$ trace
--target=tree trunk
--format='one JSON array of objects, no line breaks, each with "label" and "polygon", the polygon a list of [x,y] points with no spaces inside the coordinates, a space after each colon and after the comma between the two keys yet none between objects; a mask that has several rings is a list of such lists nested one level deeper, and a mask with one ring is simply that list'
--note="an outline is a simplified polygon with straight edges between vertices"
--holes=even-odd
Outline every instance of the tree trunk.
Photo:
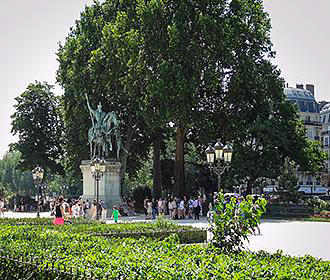
[{"label": "tree trunk", "polygon": [[255,182],[257,178],[252,177],[248,179],[247,182],[247,186],[246,195],[251,195],[252,193],[252,189]]},{"label": "tree trunk", "polygon": [[126,137],[125,142],[123,146],[125,150],[122,150],[121,163],[121,168],[120,175],[121,181],[122,183],[126,172],[128,156],[130,151],[130,148],[132,140],[133,128],[132,122],[132,118],[133,117],[129,116],[127,127]]},{"label": "tree trunk", "polygon": [[174,188],[173,192],[176,197],[181,198],[185,193],[185,182],[184,161],[184,148],[185,136],[186,132],[185,129],[179,127],[177,128],[176,137],[176,142],[175,163],[175,171],[174,169],[175,181]]},{"label": "tree trunk", "polygon": [[160,153],[162,136],[159,132],[154,139],[153,146],[153,197],[158,200],[161,196],[161,166]]}]

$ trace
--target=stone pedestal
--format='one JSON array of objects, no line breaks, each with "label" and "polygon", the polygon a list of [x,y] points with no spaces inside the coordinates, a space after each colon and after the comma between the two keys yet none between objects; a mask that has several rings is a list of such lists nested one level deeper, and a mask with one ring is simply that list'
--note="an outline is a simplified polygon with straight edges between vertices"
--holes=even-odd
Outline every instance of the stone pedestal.
[{"label": "stone pedestal", "polygon": [[[99,182],[99,200],[102,200],[106,202],[108,210],[106,215],[111,217],[113,205],[119,207],[124,203],[121,197],[121,188],[120,175],[121,163],[117,161],[111,160],[106,160],[106,171],[103,175]],[[90,160],[86,160],[81,163],[80,167],[83,175],[83,199],[88,200],[92,202],[96,198],[96,194],[97,184],[91,173]]]}]

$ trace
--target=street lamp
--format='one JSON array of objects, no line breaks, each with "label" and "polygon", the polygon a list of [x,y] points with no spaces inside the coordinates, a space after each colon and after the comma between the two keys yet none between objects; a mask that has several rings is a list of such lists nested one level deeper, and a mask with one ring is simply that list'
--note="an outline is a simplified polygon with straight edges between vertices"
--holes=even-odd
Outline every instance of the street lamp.
[{"label": "street lamp", "polygon": [[42,167],[40,166],[38,166],[32,170],[32,175],[35,187],[39,188],[38,189],[37,210],[37,216],[39,219],[40,215],[40,211],[39,207],[40,203],[40,197],[42,189],[41,183],[44,175],[44,171]]},{"label": "street lamp", "polygon": [[96,199],[97,203],[96,207],[97,215],[97,220],[99,220],[99,213],[98,209],[99,201],[99,182],[106,170],[106,161],[103,159],[99,159],[101,158],[97,157],[93,159],[90,164],[91,170],[92,175],[96,182]]},{"label": "street lamp", "polygon": [[228,169],[232,158],[233,150],[232,146],[229,143],[224,146],[219,139],[213,148],[211,144],[209,144],[209,145],[205,152],[207,158],[207,162],[209,165],[210,170],[216,174],[218,178],[218,191],[220,190],[221,184],[221,177],[224,172]]},{"label": "street lamp", "polygon": [[64,185],[59,188],[62,190],[64,198],[65,196],[66,198],[67,192],[68,188],[69,190],[69,186]]}]

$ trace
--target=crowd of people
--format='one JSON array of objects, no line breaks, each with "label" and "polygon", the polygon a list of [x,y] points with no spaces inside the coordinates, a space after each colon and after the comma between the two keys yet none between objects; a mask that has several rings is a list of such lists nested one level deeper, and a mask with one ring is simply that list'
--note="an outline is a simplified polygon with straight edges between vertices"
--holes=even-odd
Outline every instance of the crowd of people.
[{"label": "crowd of people", "polygon": [[159,215],[168,215],[172,219],[190,219],[199,220],[200,216],[205,215],[211,206],[206,197],[207,196],[201,196],[188,198],[184,195],[181,199],[173,196],[168,196],[170,197],[157,199],[153,198],[145,198],[144,203],[144,207],[145,211],[146,219],[155,219]]},{"label": "crowd of people", "polygon": [[71,222],[72,219],[82,217],[86,218],[90,218],[93,220],[101,219],[100,220],[105,223],[106,222],[107,212],[107,207],[106,203],[102,200],[98,203],[94,199],[91,203],[88,199],[85,201],[80,197],[77,199],[71,199],[69,198],[65,200],[63,196],[59,196],[58,199],[50,201],[51,215],[55,217],[54,223],[60,224],[66,222]]}]

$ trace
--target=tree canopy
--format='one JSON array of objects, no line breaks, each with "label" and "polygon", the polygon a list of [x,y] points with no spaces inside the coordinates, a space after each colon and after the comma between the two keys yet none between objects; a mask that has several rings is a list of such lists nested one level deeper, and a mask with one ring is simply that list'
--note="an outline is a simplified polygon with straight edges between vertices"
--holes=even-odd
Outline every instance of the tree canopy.
[{"label": "tree canopy", "polygon": [[[116,112],[121,120],[125,152],[120,155],[124,170],[137,170],[148,157],[152,144],[153,150],[154,187],[161,183],[161,148],[166,138],[176,137],[174,176],[174,195],[181,196],[187,191],[185,187],[185,143],[194,143],[197,153],[201,153],[209,141],[220,138],[224,143],[235,142],[235,156],[231,175],[239,181],[248,179],[252,181],[259,177],[277,177],[279,169],[287,155],[299,164],[311,162],[304,154],[308,150],[304,132],[292,106],[286,103],[279,71],[269,60],[274,57],[270,35],[271,26],[269,16],[264,10],[262,0],[213,0],[209,1],[191,0],[106,0],[101,3],[97,1],[83,12],[58,52],[59,68],[56,77],[64,89],[64,118],[66,137],[66,149],[67,167],[79,175],[80,160],[88,158],[87,133],[89,126],[89,118],[84,96],[86,93],[94,105],[101,101],[106,110]],[[159,187],[155,193],[159,197]]]},{"label": "tree canopy", "polygon": [[51,91],[53,87],[47,83],[42,83],[37,81],[28,85],[26,90],[19,96],[15,99],[17,103],[14,107],[16,112],[11,116],[12,122],[12,133],[18,136],[18,142],[11,147],[20,152],[22,157],[19,165],[20,169],[31,170],[37,165],[43,166],[43,168],[48,169],[55,173],[63,174],[63,168],[61,161],[63,155],[62,144],[62,139],[63,128],[61,119],[60,104],[60,98],[55,96],[53,92]]}]

